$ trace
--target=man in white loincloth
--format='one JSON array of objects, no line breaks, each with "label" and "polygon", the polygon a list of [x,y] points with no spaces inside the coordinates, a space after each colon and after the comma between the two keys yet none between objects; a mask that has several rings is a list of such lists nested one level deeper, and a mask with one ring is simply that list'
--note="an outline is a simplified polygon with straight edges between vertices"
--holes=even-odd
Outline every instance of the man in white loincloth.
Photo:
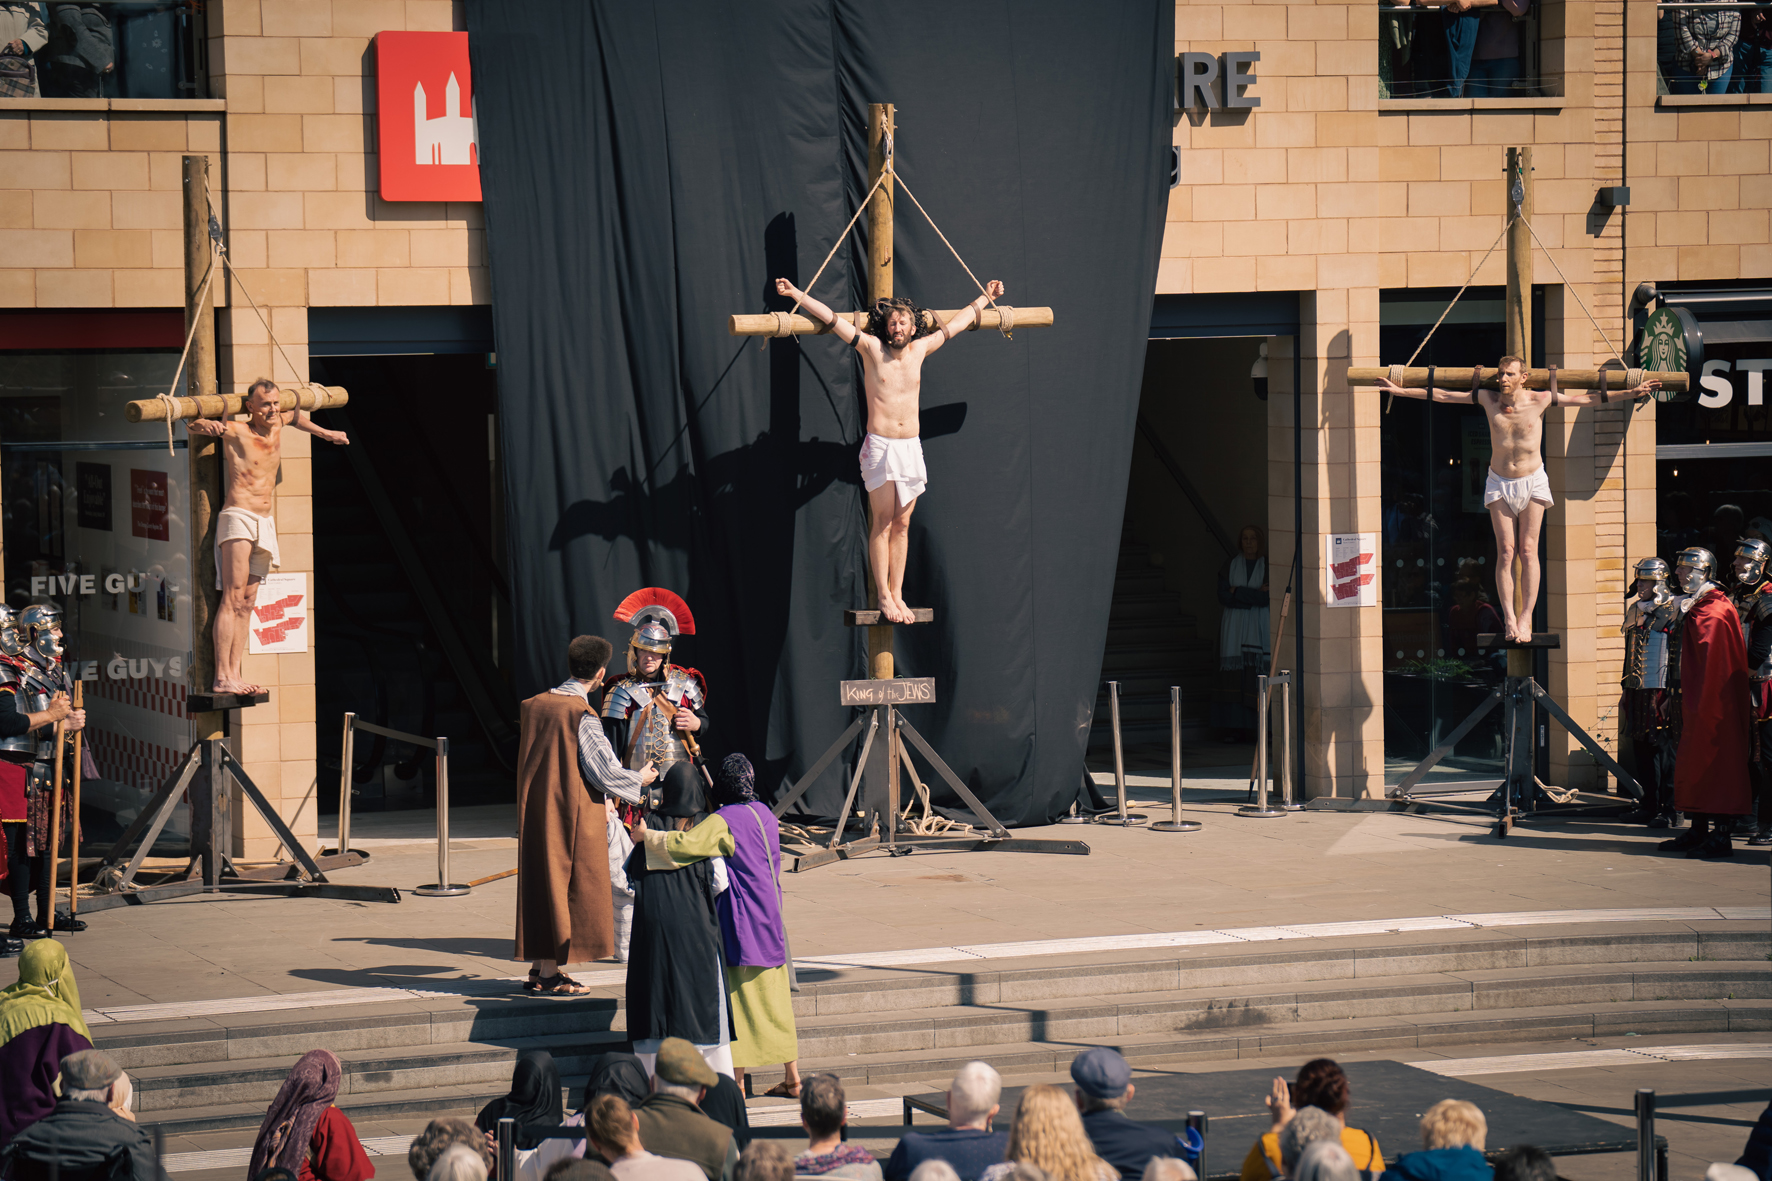
[{"label": "man in white loincloth", "polygon": [[[1537,547],[1545,510],[1554,503],[1541,452],[1544,412],[1550,405],[1597,406],[1612,398],[1635,399],[1649,396],[1661,383],[1649,381],[1611,395],[1526,390],[1523,363],[1519,357],[1505,356],[1499,360],[1499,392],[1484,389],[1478,392],[1407,388],[1381,377],[1376,385],[1398,396],[1480,406],[1488,420],[1493,448],[1482,501],[1490,516],[1497,543],[1496,581],[1506,640],[1529,641],[1532,635],[1532,617],[1541,581]],[[1516,554],[1521,561],[1520,606],[1516,611],[1513,563]]]},{"label": "man in white loincloth", "polygon": [[186,423],[189,433],[220,438],[225,459],[225,498],[215,523],[217,582],[223,593],[214,619],[214,694],[252,694],[261,688],[245,681],[240,671],[259,585],[267,573],[281,564],[272,509],[280,460],[281,431],[288,424],[333,444],[348,444],[346,434],[317,426],[302,410],[281,411],[279,390],[275,383],[262,377],[251,386],[244,401],[247,422],[195,419]]},{"label": "man in white loincloth", "polygon": [[908,549],[908,526],[915,503],[926,487],[926,473],[919,436],[919,404],[922,361],[956,334],[972,327],[986,304],[1003,296],[1003,283],[991,280],[982,294],[938,328],[919,321],[916,308],[907,299],[880,300],[870,312],[866,332],[783,279],[776,280],[777,294],[796,300],[809,316],[830,326],[839,339],[854,345],[862,357],[869,426],[859,457],[870,506],[869,556],[879,607],[885,619],[895,623],[913,623],[913,616],[901,597]]}]

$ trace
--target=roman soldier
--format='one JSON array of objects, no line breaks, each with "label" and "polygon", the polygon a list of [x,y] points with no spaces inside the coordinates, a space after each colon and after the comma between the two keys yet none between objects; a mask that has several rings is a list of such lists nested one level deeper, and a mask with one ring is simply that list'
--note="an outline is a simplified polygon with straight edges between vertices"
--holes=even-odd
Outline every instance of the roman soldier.
[{"label": "roman soldier", "polygon": [[1757,804],[1755,829],[1746,843],[1751,846],[1772,846],[1772,579],[1768,579],[1768,566],[1772,561],[1772,546],[1762,539],[1743,540],[1735,550],[1733,565],[1737,583],[1733,600],[1743,627],[1754,737],[1751,769]]},{"label": "roman soldier", "polygon": [[1654,556],[1636,564],[1633,597],[1627,605],[1621,626],[1625,647],[1620,714],[1625,749],[1630,753],[1630,768],[1643,792],[1636,808],[1621,819],[1653,826],[1678,827],[1671,800],[1674,758],[1678,737],[1678,654],[1685,599],[1669,589],[1669,567],[1663,559]]},{"label": "roman soldier", "polygon": [[[705,677],[695,669],[668,663],[675,636],[695,634],[694,618],[685,601],[664,588],[643,588],[624,599],[613,617],[634,627],[628,650],[628,672],[609,681],[603,699],[603,726],[625,767],[636,770],[653,763],[662,781],[673,775],[687,775],[702,781],[706,772],[694,770],[708,726]],[[694,792],[705,795],[698,781]]]},{"label": "roman soldier", "polygon": [[[59,607],[39,603],[0,621],[0,692],[11,698],[0,709],[0,826],[5,828],[9,887],[14,913],[10,936],[30,939],[47,934],[52,924],[62,930],[82,930],[86,924],[51,912],[51,884],[48,879],[56,734],[53,724],[64,720],[63,741],[84,724],[84,711],[71,710],[68,696],[73,685],[62,663],[62,621]],[[63,831],[71,831],[71,797],[63,794]],[[29,897],[34,885],[39,896],[37,921],[29,919]]]},{"label": "roman soldier", "polygon": [[1696,547],[1683,550],[1676,557],[1675,574],[1691,602],[1685,614],[1680,651],[1681,729],[1674,774],[1674,806],[1693,819],[1689,831],[1660,845],[1663,850],[1684,852],[1689,858],[1716,859],[1731,857],[1730,827],[1736,818],[1749,814],[1751,801],[1748,770],[1750,723],[1746,653],[1740,620],[1727,593],[1716,582],[1718,564],[1711,551]]}]

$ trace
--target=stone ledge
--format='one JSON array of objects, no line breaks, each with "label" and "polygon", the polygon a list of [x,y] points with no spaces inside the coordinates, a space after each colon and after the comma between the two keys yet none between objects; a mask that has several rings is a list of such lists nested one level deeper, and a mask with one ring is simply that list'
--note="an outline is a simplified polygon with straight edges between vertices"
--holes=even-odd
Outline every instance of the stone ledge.
[{"label": "stone ledge", "polygon": [[165,99],[125,98],[97,99],[0,97],[0,110],[11,110],[57,112],[79,111],[94,112],[167,112],[192,113],[226,112],[226,99]]},{"label": "stone ledge", "polygon": [[1656,101],[1657,108],[1704,107],[1727,107],[1751,105],[1772,105],[1772,94],[1699,94],[1695,95],[1658,95]]},{"label": "stone ledge", "polygon": [[1403,112],[1507,111],[1561,111],[1568,101],[1562,97],[1545,96],[1541,97],[1479,98],[1408,98],[1378,99],[1377,108],[1380,114]]}]

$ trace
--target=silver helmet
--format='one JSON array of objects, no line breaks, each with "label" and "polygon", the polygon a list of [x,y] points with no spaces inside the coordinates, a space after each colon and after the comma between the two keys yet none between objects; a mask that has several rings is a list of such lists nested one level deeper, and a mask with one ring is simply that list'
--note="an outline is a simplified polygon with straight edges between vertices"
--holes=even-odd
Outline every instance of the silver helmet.
[{"label": "silver helmet", "polygon": [[1680,551],[1676,556],[1675,572],[1681,589],[1685,594],[1697,594],[1715,582],[1718,568],[1717,560],[1712,552],[1702,547],[1691,547]]},{"label": "silver helmet", "polygon": [[1772,558],[1772,545],[1761,539],[1745,539],[1739,542],[1734,554],[1734,572],[1739,583],[1745,588],[1756,588],[1765,581],[1768,563]]},{"label": "silver helmet", "polygon": [[1646,579],[1656,584],[1656,597],[1659,598],[1666,590],[1670,581],[1671,571],[1665,560],[1659,557],[1651,557],[1639,561],[1634,568],[1634,577],[1639,582]]},{"label": "silver helmet", "polygon": [[28,646],[28,637],[20,625],[18,613],[8,606],[0,605],[0,654],[9,657],[23,656]]},{"label": "silver helmet", "polygon": [[53,604],[33,604],[19,614],[19,625],[26,638],[28,645],[38,656],[50,661],[60,661],[63,652],[62,639],[62,610]]}]

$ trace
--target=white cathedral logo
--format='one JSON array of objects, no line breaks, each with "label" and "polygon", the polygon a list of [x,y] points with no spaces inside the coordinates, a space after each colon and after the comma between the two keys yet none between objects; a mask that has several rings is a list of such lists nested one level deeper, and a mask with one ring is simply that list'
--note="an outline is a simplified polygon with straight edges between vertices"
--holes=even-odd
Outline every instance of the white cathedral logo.
[{"label": "white cathedral logo", "polygon": [[460,88],[453,71],[446,84],[443,116],[428,119],[426,95],[422,84],[414,84],[415,136],[415,163],[419,165],[468,165],[477,163],[477,123],[473,116],[463,116],[460,112]]}]

